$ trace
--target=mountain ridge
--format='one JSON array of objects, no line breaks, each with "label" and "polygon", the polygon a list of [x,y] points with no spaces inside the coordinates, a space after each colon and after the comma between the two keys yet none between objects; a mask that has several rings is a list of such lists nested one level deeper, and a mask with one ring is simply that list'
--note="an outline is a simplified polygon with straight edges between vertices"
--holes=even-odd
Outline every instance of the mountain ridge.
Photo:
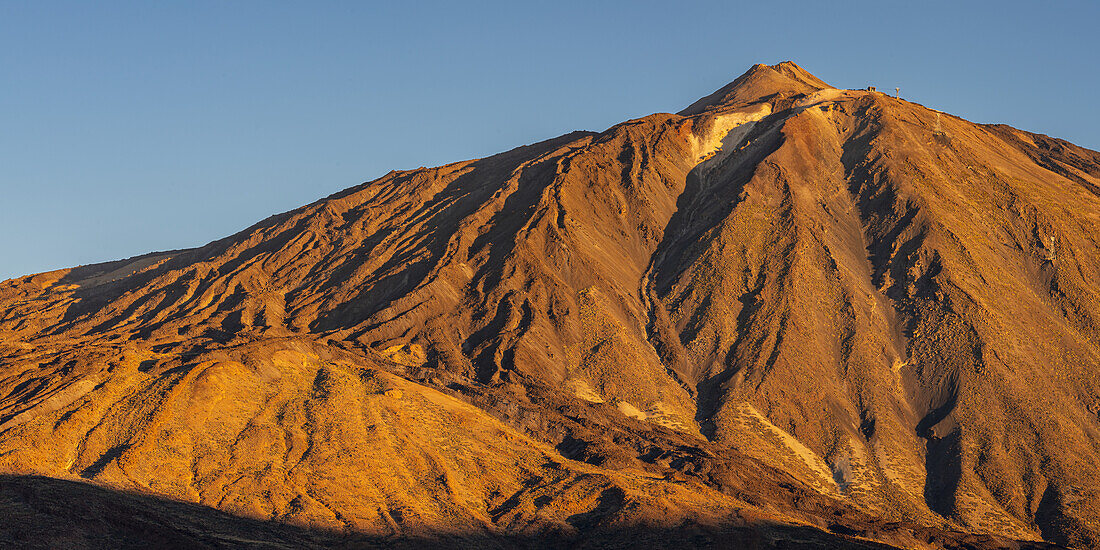
[{"label": "mountain ridge", "polygon": [[[925,528],[1088,547],[1100,534],[1093,461],[1099,458],[1100,315],[1100,154],[1051,138],[996,125],[979,125],[876,92],[834,89],[791,62],[758,66],[677,114],[654,114],[599,132],[576,132],[485,158],[387,174],[197,248],[18,278],[0,284],[0,469],[136,488],[251,516],[396,535],[431,531],[584,532],[634,522],[721,523],[724,516],[776,509],[774,521],[827,527],[835,516],[865,535],[875,521],[899,522],[896,532]],[[375,479],[386,468],[357,458],[334,467],[309,452],[359,455],[368,449],[403,467],[407,480],[439,479],[416,491]],[[198,459],[199,451],[222,456],[232,475]],[[462,423],[481,437],[450,444]],[[257,450],[257,461],[241,460],[242,440]],[[144,463],[172,472],[159,482]],[[685,482],[673,499],[652,496]],[[497,456],[523,457],[518,471]]]}]

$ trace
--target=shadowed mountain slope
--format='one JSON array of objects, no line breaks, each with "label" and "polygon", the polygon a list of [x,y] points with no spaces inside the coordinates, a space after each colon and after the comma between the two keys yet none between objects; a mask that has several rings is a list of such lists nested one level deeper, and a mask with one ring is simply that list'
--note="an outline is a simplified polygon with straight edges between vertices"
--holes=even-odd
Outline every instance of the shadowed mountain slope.
[{"label": "shadowed mountain slope", "polygon": [[[40,477],[0,476],[0,508],[11,521],[0,526],[0,546],[33,549],[64,548],[75,550],[101,548],[131,549],[160,548],[196,549],[245,547],[256,549],[289,549],[337,548],[349,550],[442,548],[529,549],[667,548],[672,549],[727,548],[764,549],[795,546],[800,548],[882,550],[896,547],[859,539],[857,531],[836,525],[837,534],[813,527],[763,523],[718,528],[696,525],[667,528],[600,529],[577,537],[562,534],[545,536],[501,535],[444,535],[409,537],[381,537],[330,530],[305,528],[235,516],[204,507],[141,494],[112,491],[77,482]],[[972,548],[999,542],[994,537],[956,533],[944,534],[925,529],[915,533],[922,539],[943,548]],[[1042,544],[1008,544],[1009,548],[1050,548]],[[885,534],[897,527],[881,526]]]},{"label": "shadowed mountain slope", "polygon": [[204,246],[0,282],[0,470],[72,478],[214,507],[241,516],[374,536],[588,537],[618,529],[735,528],[785,524],[904,547],[939,547],[970,533],[972,548],[1041,540],[1084,548],[1100,541],[1100,153],[1004,126],[979,125],[880,93],[834,89],[791,62],[759,66],[679,113],[646,116],[597,133],[577,132],[487,158],[389,174]]}]

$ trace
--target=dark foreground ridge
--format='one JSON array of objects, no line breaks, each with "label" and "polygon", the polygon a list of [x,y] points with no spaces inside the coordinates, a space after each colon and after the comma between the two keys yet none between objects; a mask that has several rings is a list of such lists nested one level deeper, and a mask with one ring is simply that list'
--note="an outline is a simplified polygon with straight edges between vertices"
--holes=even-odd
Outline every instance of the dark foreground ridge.
[{"label": "dark foreground ridge", "polygon": [[[0,476],[0,513],[7,519],[0,527],[0,547],[34,549],[66,548],[73,550],[150,548],[190,550],[236,548],[416,549],[421,548],[444,549],[594,549],[629,548],[677,549],[712,548],[757,550],[789,547],[832,549],[887,549],[896,547],[859,539],[867,534],[843,525],[832,525],[833,532],[814,528],[775,524],[723,529],[689,526],[673,529],[650,528],[600,529],[568,535],[521,536],[449,533],[415,537],[373,537],[354,533],[302,527],[235,516],[211,508],[147,495],[110,490],[85,483],[34,476]],[[993,537],[946,533],[922,532],[915,535],[946,549],[980,547],[994,541]],[[1054,545],[997,541],[1009,549],[1055,548]],[[885,533],[899,529],[895,524],[875,527]]]}]

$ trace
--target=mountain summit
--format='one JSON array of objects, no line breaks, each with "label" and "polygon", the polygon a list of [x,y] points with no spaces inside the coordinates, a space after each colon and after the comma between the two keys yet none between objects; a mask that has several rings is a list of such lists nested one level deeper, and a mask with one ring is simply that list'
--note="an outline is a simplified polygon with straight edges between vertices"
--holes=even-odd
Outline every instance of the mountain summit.
[{"label": "mountain summit", "polygon": [[[682,111],[630,120],[600,133],[577,132],[482,159],[385,175],[203,246],[0,282],[0,503],[25,524],[0,528],[0,540],[71,546],[67,541],[166,541],[186,546],[289,540],[302,547],[342,544],[620,546],[790,545],[865,548],[1097,547],[1100,540],[1100,152],[1000,125],[980,125],[877,92],[833,88],[791,62],[758,66]],[[84,520],[86,499],[106,517]]]},{"label": "mountain summit", "polygon": [[811,93],[832,87],[792,62],[787,61],[771,66],[760,64],[755,65],[742,75],[714,93],[699,100],[678,114],[685,116],[696,115],[705,111],[722,107],[734,107],[767,99],[773,99]]}]

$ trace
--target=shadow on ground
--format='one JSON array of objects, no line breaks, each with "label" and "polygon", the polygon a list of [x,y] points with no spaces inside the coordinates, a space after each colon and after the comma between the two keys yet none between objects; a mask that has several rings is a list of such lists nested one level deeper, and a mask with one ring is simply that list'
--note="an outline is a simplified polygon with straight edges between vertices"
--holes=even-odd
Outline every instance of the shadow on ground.
[{"label": "shadow on ground", "polygon": [[[667,529],[649,529],[644,527],[583,529],[580,534],[551,533],[539,536],[495,536],[481,532],[463,536],[426,534],[402,538],[368,536],[357,533],[327,531],[235,516],[211,508],[142,494],[119,491],[85,483],[35,476],[1,475],[0,486],[0,548],[128,549],[133,548],[187,549],[276,548],[400,549],[443,548],[531,549],[600,548],[729,548],[733,549],[824,548],[888,549],[892,546],[861,540],[846,528],[833,527],[834,533],[809,527],[772,524],[719,528],[689,526]],[[980,536],[960,535],[957,540],[945,540],[942,533],[928,533],[928,541],[944,548],[985,548],[990,541]],[[1050,548],[1023,543],[1009,545],[1019,548]]]}]

